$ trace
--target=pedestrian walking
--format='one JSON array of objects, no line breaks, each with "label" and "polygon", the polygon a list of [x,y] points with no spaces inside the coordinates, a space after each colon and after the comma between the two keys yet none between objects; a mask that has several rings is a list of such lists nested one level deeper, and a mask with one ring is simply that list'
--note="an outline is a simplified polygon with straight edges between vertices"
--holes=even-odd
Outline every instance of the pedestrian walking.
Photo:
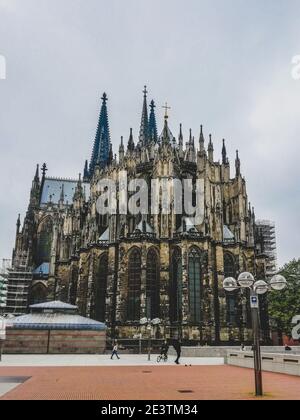
[{"label": "pedestrian walking", "polygon": [[175,361],[175,362],[178,366],[180,363],[179,361],[181,356],[181,344],[179,340],[173,340],[173,344],[172,344],[177,354],[177,357]]},{"label": "pedestrian walking", "polygon": [[119,343],[115,342],[115,345],[114,345],[111,357],[111,360],[113,360],[114,356],[116,356],[118,360],[119,359],[120,359],[118,352],[118,344]]}]

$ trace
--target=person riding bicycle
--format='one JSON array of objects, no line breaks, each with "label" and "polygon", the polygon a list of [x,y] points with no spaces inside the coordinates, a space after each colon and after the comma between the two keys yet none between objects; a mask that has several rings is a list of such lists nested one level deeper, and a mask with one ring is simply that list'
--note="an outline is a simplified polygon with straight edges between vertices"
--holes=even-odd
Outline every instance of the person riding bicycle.
[{"label": "person riding bicycle", "polygon": [[161,352],[160,354],[166,358],[168,357],[168,354],[169,346],[167,342],[168,341],[165,341],[162,346],[161,348]]}]

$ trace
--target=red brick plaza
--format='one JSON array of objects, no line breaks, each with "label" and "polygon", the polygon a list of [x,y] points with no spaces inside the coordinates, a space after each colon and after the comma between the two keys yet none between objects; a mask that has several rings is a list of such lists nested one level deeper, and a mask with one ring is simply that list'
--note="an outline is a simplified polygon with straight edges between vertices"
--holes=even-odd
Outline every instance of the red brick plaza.
[{"label": "red brick plaza", "polygon": [[[4,396],[0,400],[220,400],[247,400],[255,399],[253,393],[254,388],[253,371],[246,369],[227,366],[195,366],[191,367],[179,366],[137,366],[133,367],[51,367],[47,368],[36,367],[32,368],[22,367],[0,367],[0,377],[22,376],[31,378]],[[265,394],[264,400],[274,400],[300,400],[300,378],[287,375],[268,373],[263,373]]]}]

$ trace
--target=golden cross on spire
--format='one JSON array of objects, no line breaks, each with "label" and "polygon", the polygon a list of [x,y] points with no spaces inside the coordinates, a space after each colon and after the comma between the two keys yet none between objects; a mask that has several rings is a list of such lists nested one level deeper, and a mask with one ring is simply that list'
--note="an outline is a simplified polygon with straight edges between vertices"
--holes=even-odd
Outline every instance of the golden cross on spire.
[{"label": "golden cross on spire", "polygon": [[168,111],[169,109],[170,111],[171,107],[169,107],[167,101],[165,105],[166,106],[161,107],[164,109],[165,109],[165,119],[168,119],[169,118]]}]

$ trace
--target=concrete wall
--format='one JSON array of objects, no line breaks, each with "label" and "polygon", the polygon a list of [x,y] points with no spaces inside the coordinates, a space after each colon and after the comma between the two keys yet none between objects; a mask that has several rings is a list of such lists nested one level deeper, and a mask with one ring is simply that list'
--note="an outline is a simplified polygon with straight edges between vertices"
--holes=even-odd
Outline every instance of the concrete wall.
[{"label": "concrete wall", "polygon": [[[283,354],[273,353],[262,353],[262,367],[264,371],[287,374],[291,375],[300,376],[300,354],[296,355],[287,352]],[[228,351],[227,360],[227,365],[237,366],[247,368],[254,368],[254,363],[253,352],[232,351]]]},{"label": "concrete wall", "polygon": [[55,330],[51,331],[45,330],[27,330],[7,329],[7,338],[4,345],[3,353],[10,354],[103,354],[106,346],[106,331],[88,331],[66,330]]},{"label": "concrete wall", "polygon": [[[240,346],[232,346],[223,347],[182,347],[182,357],[222,357],[227,358],[228,351],[240,351]],[[272,347],[268,347],[262,346],[261,348],[262,352],[269,353],[284,353],[284,347],[276,346]],[[300,346],[296,347],[293,347],[293,351],[287,354],[300,354]],[[175,355],[175,351],[171,345],[169,352],[171,355]]]}]

